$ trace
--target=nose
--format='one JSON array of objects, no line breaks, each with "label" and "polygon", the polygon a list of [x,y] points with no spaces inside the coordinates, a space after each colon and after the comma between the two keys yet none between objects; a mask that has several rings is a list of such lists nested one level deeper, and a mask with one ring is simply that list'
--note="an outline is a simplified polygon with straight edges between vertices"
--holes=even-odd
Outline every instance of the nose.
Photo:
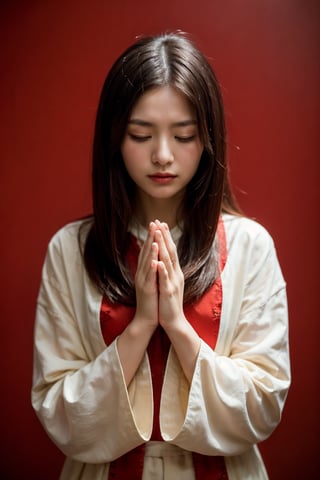
[{"label": "nose", "polygon": [[153,163],[157,163],[162,166],[166,165],[173,162],[174,158],[173,152],[170,143],[169,139],[163,138],[159,138],[155,143],[153,148],[152,157],[152,161]]}]

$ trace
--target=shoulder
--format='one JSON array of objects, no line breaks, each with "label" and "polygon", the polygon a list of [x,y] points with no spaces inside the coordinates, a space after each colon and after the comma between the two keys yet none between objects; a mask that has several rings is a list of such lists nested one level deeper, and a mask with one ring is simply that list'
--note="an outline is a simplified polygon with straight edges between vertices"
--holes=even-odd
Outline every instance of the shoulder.
[{"label": "shoulder", "polygon": [[270,248],[273,246],[273,240],[267,229],[262,225],[256,221],[246,217],[227,214],[223,214],[222,216],[224,227],[226,232],[227,244],[230,246],[235,243],[239,244],[243,244],[247,246],[254,244],[261,247]]},{"label": "shoulder", "polygon": [[63,264],[82,263],[82,251],[89,231],[93,221],[90,218],[76,221],[67,224],[61,228],[53,235],[48,244],[46,258],[47,263],[60,263],[61,260]]},{"label": "shoulder", "polygon": [[[268,281],[268,279],[272,279],[272,288],[270,288],[271,294],[283,288],[285,284],[279,263],[276,249],[272,237],[266,228],[259,223],[251,219],[245,217],[228,215],[223,215],[223,221],[226,233],[227,253],[227,258],[226,267],[224,273],[230,273],[234,280],[237,276],[237,280],[238,288],[242,281],[247,285],[258,285],[252,280],[257,279],[263,283]],[[266,282],[262,288],[267,288]]]},{"label": "shoulder", "polygon": [[84,267],[82,249],[91,224],[89,220],[85,219],[69,223],[61,228],[54,234],[49,242],[44,262],[42,275],[43,279],[47,279],[52,284],[54,284],[57,290],[66,289],[66,285],[70,279],[74,282],[82,278]]},{"label": "shoulder", "polygon": [[56,249],[73,248],[84,243],[88,233],[92,224],[92,218],[88,218],[86,219],[78,220],[67,224],[58,230],[52,237],[49,242],[49,249]]},{"label": "shoulder", "polygon": [[230,263],[246,265],[252,267],[253,264],[258,268],[266,264],[267,261],[273,262],[277,262],[277,254],[273,239],[267,229],[262,225],[254,220],[243,216],[223,215],[223,221],[226,234],[226,240],[227,256]]}]

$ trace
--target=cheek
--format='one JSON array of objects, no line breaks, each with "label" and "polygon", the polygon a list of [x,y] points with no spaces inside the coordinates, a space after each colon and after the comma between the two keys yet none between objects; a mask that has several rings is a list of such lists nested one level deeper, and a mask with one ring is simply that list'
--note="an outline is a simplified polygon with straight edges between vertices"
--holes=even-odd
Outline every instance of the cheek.
[{"label": "cheek", "polygon": [[199,167],[202,155],[203,150],[201,149],[197,149],[194,153],[194,155],[190,159],[189,168],[185,170],[185,172],[188,178],[186,179],[189,181],[193,178],[197,171]]},{"label": "cheek", "polygon": [[136,163],[136,158],[138,158],[137,152],[135,147],[131,145],[124,143],[121,148],[121,152],[124,163],[129,173],[132,169],[133,169]]},{"label": "cheek", "polygon": [[130,150],[131,150],[129,145],[125,142],[121,145],[121,153],[124,160],[130,157]]},{"label": "cheek", "polygon": [[203,148],[200,146],[198,146],[194,148],[192,152],[190,152],[190,170],[193,171],[193,175],[196,172],[199,166],[201,159],[203,151]]}]

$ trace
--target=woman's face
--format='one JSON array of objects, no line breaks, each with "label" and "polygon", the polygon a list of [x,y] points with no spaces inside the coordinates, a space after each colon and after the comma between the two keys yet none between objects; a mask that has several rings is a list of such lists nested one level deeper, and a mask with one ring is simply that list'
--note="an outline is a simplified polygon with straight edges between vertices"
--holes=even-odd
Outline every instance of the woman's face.
[{"label": "woman's face", "polygon": [[199,128],[195,112],[185,97],[173,87],[169,86],[152,88],[141,96],[133,108],[129,118],[121,148],[123,159],[128,173],[136,185],[138,199],[143,202],[154,200],[165,200],[180,201],[187,185],[194,175],[198,167],[203,150],[203,146],[199,133]]}]

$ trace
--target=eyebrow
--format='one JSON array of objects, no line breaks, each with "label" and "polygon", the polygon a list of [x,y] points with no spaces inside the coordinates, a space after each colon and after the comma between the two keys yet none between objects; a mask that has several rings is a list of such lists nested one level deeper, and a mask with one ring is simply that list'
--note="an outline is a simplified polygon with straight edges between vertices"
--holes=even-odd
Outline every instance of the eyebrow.
[{"label": "eyebrow", "polygon": [[[151,122],[149,122],[141,119],[135,118],[128,120],[128,124],[132,124],[140,126],[148,127],[152,127],[155,125]],[[182,127],[192,125],[196,125],[199,123],[194,119],[190,119],[186,120],[175,122],[170,126],[174,127]]]}]

